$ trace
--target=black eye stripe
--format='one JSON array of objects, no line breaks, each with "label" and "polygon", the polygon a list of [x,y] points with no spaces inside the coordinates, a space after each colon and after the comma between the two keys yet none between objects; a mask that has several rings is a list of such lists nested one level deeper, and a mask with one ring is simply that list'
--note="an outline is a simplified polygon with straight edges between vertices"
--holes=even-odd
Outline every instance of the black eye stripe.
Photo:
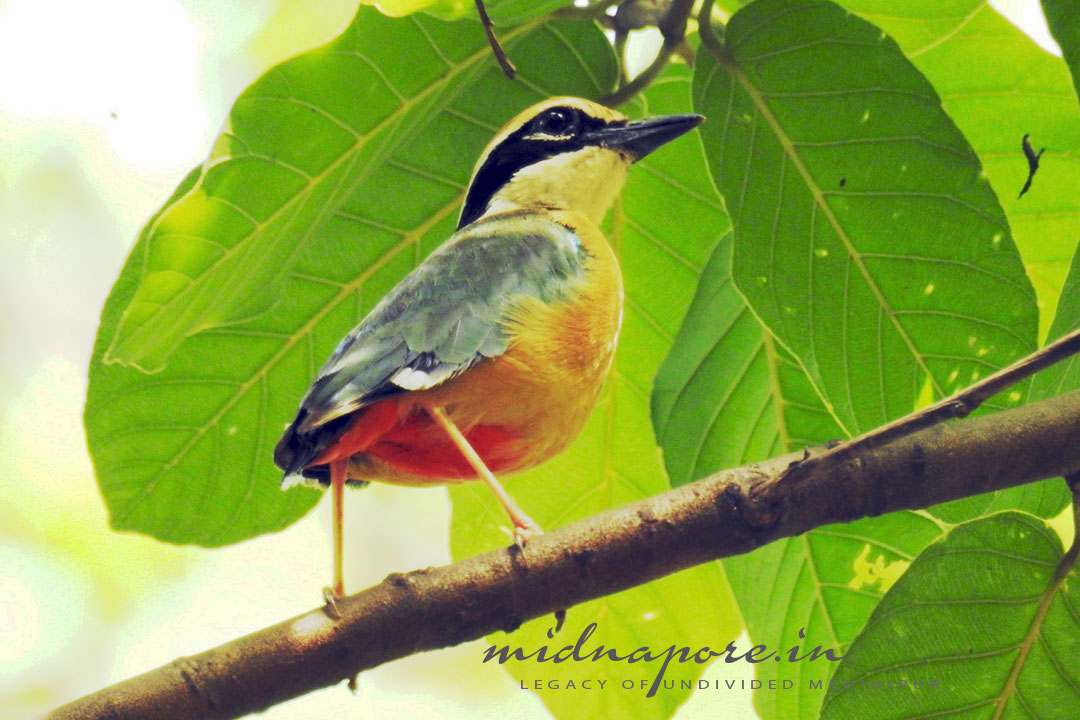
[{"label": "black eye stripe", "polygon": [[[610,123],[588,115],[575,108],[558,106],[547,110],[512,133],[491,151],[484,163],[477,172],[469,188],[457,228],[461,229],[481,216],[492,198],[519,170],[563,152],[569,152],[583,148],[587,143],[582,134],[612,125],[622,125],[622,122]],[[562,111],[575,121],[573,126],[556,133],[553,129],[543,130],[539,124],[554,111]]]}]

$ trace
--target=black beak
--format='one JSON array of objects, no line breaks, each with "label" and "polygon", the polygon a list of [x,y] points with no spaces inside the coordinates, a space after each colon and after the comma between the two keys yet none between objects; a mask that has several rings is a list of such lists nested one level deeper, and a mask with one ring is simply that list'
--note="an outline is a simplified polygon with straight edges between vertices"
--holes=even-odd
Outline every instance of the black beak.
[{"label": "black beak", "polygon": [[684,114],[658,117],[632,122],[620,127],[608,127],[588,133],[587,140],[601,146],[624,151],[632,157],[634,161],[640,160],[659,147],[679,137],[692,129],[705,120],[704,116],[696,114]]}]

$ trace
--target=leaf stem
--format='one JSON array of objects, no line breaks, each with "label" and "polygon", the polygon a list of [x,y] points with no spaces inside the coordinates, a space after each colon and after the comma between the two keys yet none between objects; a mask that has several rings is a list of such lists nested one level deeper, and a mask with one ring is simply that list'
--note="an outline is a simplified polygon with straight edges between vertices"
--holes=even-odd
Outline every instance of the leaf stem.
[{"label": "leaf stem", "polygon": [[721,63],[726,64],[730,63],[730,55],[723,45],[712,24],[712,13],[714,5],[714,0],[704,0],[698,15],[698,31],[703,46],[713,54]]},{"label": "leaf stem", "polygon": [[616,107],[624,104],[633,98],[636,94],[645,89],[666,66],[673,52],[665,43],[649,66],[629,82],[625,83],[614,92],[602,98],[600,102],[611,107]]},{"label": "leaf stem", "polygon": [[486,10],[483,0],[475,0],[478,15],[488,41],[491,47],[497,61],[505,74],[509,79],[513,79],[516,75],[517,69],[506,54],[494,32],[492,22]]}]

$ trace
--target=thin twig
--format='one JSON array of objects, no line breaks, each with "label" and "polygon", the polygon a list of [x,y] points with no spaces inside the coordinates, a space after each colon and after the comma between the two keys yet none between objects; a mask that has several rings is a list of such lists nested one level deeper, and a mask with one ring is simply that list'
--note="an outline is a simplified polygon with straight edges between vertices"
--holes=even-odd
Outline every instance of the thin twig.
[{"label": "thin twig", "polygon": [[723,63],[729,55],[718,37],[713,26],[712,12],[714,5],[714,0],[704,0],[698,15],[698,31],[703,46]]},{"label": "thin twig", "polygon": [[854,457],[920,430],[948,420],[967,416],[992,396],[1044,369],[1080,351],[1080,330],[1077,330],[955,394],[938,402],[850,440],[794,463],[781,482],[796,488],[823,477]]},{"label": "thin twig", "polygon": [[627,102],[650,84],[666,66],[675,50],[685,42],[686,26],[694,4],[694,0],[673,0],[668,9],[657,25],[664,39],[663,43],[656,56],[647,68],[637,75],[634,79],[620,87],[614,92],[601,99],[602,103],[611,107],[616,107]]},{"label": "thin twig", "polygon": [[[162,720],[197,717],[212,720],[239,717],[352,677],[358,672],[414,653],[458,644],[499,630],[510,631],[526,620],[640,584],[702,562],[745,553],[773,540],[798,535],[820,526],[898,510],[924,508],[949,500],[1067,474],[1080,469],[1080,391],[1036,403],[925,431],[862,455],[860,464],[844,481],[793,496],[779,483],[791,456],[727,471],[560,528],[530,540],[527,560],[512,546],[442,567],[391,575],[379,585],[337,602],[340,619],[329,618],[323,608],[132,678],[53,711],[47,720]],[[749,489],[763,477],[771,491],[756,501]]]},{"label": "thin twig", "polygon": [[666,66],[673,52],[665,43],[649,66],[628,82],[622,85],[614,92],[602,98],[600,102],[610,107],[617,107],[629,101],[639,92],[646,88]]},{"label": "thin twig", "polygon": [[506,76],[511,80],[515,77],[517,70],[502,47],[494,32],[492,22],[486,10],[483,0],[475,0],[477,11],[487,39],[499,64]]}]

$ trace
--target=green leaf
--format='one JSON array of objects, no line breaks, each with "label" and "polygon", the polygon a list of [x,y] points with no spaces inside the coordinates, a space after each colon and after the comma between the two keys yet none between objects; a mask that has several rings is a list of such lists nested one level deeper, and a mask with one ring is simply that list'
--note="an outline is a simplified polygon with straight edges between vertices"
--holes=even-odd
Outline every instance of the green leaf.
[{"label": "green leaf", "polygon": [[[157,372],[185,338],[206,330],[246,322],[264,313],[282,295],[284,279],[321,236],[339,232],[340,210],[370,214],[372,219],[398,229],[421,222],[433,209],[455,201],[469,173],[464,165],[451,175],[441,171],[443,154],[457,155],[453,147],[422,136],[434,134],[450,139],[440,128],[438,114],[492,69],[493,61],[483,34],[468,22],[450,24],[415,15],[401,20],[388,19],[370,8],[361,8],[350,28],[324,48],[299,56],[267,72],[235,102],[228,126],[196,183],[149,224],[137,272],[141,278],[106,351],[105,360]],[[566,76],[598,71],[583,65],[571,42],[558,41],[549,48],[572,59],[555,73],[526,47],[519,48],[525,77],[542,78],[552,87],[581,85]],[[504,33],[506,48],[514,48],[540,24],[537,20]],[[511,84],[503,78],[506,99],[536,96],[523,82]],[[485,131],[459,118],[460,134],[479,139]],[[399,47],[410,47],[409,63],[401,63]]]},{"label": "green leaf", "polygon": [[[1049,54],[982,0],[945,0],[941,2],[906,4],[900,13],[890,0],[844,0],[843,5],[885,29],[941,95],[943,106],[977,152],[992,185],[1001,200],[1028,273],[1038,295],[1041,337],[1049,330],[1052,338],[1063,334],[1058,323],[1052,331],[1049,326],[1080,234],[1080,197],[1057,189],[1080,185],[1080,168],[1071,149],[1080,147],[1080,115],[1067,69],[1061,59]],[[995,494],[991,505],[983,498],[965,498],[935,509],[937,516],[955,523],[1012,505],[1048,518],[1067,504],[1069,495],[1062,483],[1047,481]],[[1028,132],[1037,148],[1046,147],[1033,188],[1021,198],[1016,197],[1028,174],[1028,165],[1020,149],[1020,138]],[[1035,379],[1027,399],[1047,397],[1048,384],[1064,366],[1058,366]]]},{"label": "green leaf", "polygon": [[[219,546],[288,526],[313,506],[320,493],[300,487],[283,493],[271,457],[273,446],[319,366],[346,332],[408,271],[451,233],[473,164],[495,128],[523,107],[551,94],[597,95],[609,90],[615,69],[608,42],[592,23],[562,22],[524,27],[510,34],[522,79],[511,84],[494,65],[487,45],[470,22],[447,23],[420,16],[394,20],[362,7],[353,26],[331,45],[273,68],[240,98],[212,160],[192,173],[142,233],[106,303],[92,360],[85,420],[92,459],[115,528],[143,532],[169,542]],[[197,282],[212,296],[250,304],[241,289],[264,301],[284,299],[249,319],[190,335],[180,332],[175,346],[150,345],[173,352],[165,369],[152,375],[102,360],[127,307],[127,317],[178,268],[206,265]],[[310,193],[302,203],[288,198],[295,183],[281,165],[313,167],[338,162],[337,184],[317,204]],[[282,274],[275,290],[222,276],[215,261],[253,253],[258,247],[259,275]],[[297,207],[295,233],[243,235],[251,229],[235,206],[256,211],[282,215]],[[553,69],[547,60],[558,53],[574,59]],[[407,66],[397,61],[399,47],[413,47]],[[374,113],[384,113],[381,130],[373,126]]]},{"label": "green leaf", "polygon": [[731,281],[731,233],[722,238],[704,271],[692,305],[670,351],[656,376],[653,400],[653,420],[672,484],[678,486],[724,468],[735,467],[844,436],[826,410],[797,362],[762,328]]},{"label": "green leaf", "polygon": [[1066,564],[1067,576],[1055,574],[1063,555],[1060,537],[1042,521],[1022,513],[1006,512],[961,525],[919,555],[905,575],[889,591],[837,669],[822,708],[821,718],[1000,717],[1071,718],[1080,704],[1080,579],[1075,567],[1075,556]]},{"label": "green leaf", "polygon": [[756,314],[800,362],[839,424],[850,434],[866,430],[911,411],[928,376],[937,397],[949,393],[1028,353],[1034,346],[1037,324],[1034,296],[998,204],[971,149],[942,110],[935,93],[886,35],[831,3],[760,0],[734,15],[726,33],[727,56],[722,63],[709,54],[696,65],[695,108],[726,121],[702,126],[710,168],[731,214],[735,232],[734,280]]},{"label": "green leaf", "polygon": [[[841,5],[885,30],[936,89],[945,110],[975,150],[1007,216],[1012,232],[1036,291],[1041,310],[1040,337],[1045,334],[1073,252],[1080,237],[1080,196],[1058,192],[1059,188],[1080,186],[1080,166],[1071,150],[1080,145],[1080,115],[1076,113],[1077,99],[1063,60],[1048,53],[983,0],[939,0],[899,5],[893,0],[842,0]],[[1021,198],[1017,196],[1028,175],[1028,165],[1019,145],[1026,132],[1037,149],[1046,147],[1033,188]],[[723,5],[732,8],[745,4],[734,0]]]},{"label": "green leaf", "polygon": [[[682,320],[711,249],[726,226],[726,218],[710,184],[698,144],[692,135],[658,151],[635,166],[611,222],[609,237],[621,260],[626,296],[624,321],[611,379],[581,436],[565,453],[534,470],[506,481],[509,493],[542,527],[551,528],[669,489],[650,426],[648,402],[651,381]],[[589,647],[602,644],[625,653],[642,646],[721,646],[738,635],[740,624],[718,565],[707,564],[571,609],[562,635],[572,644],[587,623],[599,623]],[[643,690],[574,694],[549,689],[538,693],[556,717],[668,718],[689,693],[677,685],[645,701]],[[508,544],[508,535],[498,529],[509,522],[487,488],[472,484],[450,489],[453,506],[451,549],[455,560]],[[673,66],[649,88],[631,113],[653,115],[689,112],[689,74],[684,66]],[[655,663],[588,665],[562,666],[560,678],[613,677],[612,681],[652,679],[658,671]],[[538,619],[515,631],[511,639],[499,633],[488,638],[492,644],[521,646],[529,650],[552,642],[545,637],[551,619]],[[665,679],[690,680],[700,675],[701,666],[689,664],[671,667]],[[533,660],[506,666],[515,677],[524,680],[537,677]]]},{"label": "green leaf", "polygon": [[[983,0],[944,0],[928,3],[906,4],[900,13],[892,0],[844,0],[843,5],[885,29],[938,91],[944,108],[976,151],[1008,217],[1013,234],[1035,288],[1042,311],[1040,337],[1045,334],[1080,234],[1080,196],[1059,189],[1080,186],[1080,165],[1073,150],[1080,145],[1080,120],[1076,96],[1063,60],[1045,51]],[[1028,164],[1021,150],[1021,137],[1027,133],[1036,149],[1046,148],[1031,188],[1021,199],[1017,196],[1028,175]]]},{"label": "green leaf", "polygon": [[1075,89],[1080,96],[1080,7],[1070,0],[1042,0],[1041,4],[1051,33],[1061,49],[1065,60],[1070,70]]}]

